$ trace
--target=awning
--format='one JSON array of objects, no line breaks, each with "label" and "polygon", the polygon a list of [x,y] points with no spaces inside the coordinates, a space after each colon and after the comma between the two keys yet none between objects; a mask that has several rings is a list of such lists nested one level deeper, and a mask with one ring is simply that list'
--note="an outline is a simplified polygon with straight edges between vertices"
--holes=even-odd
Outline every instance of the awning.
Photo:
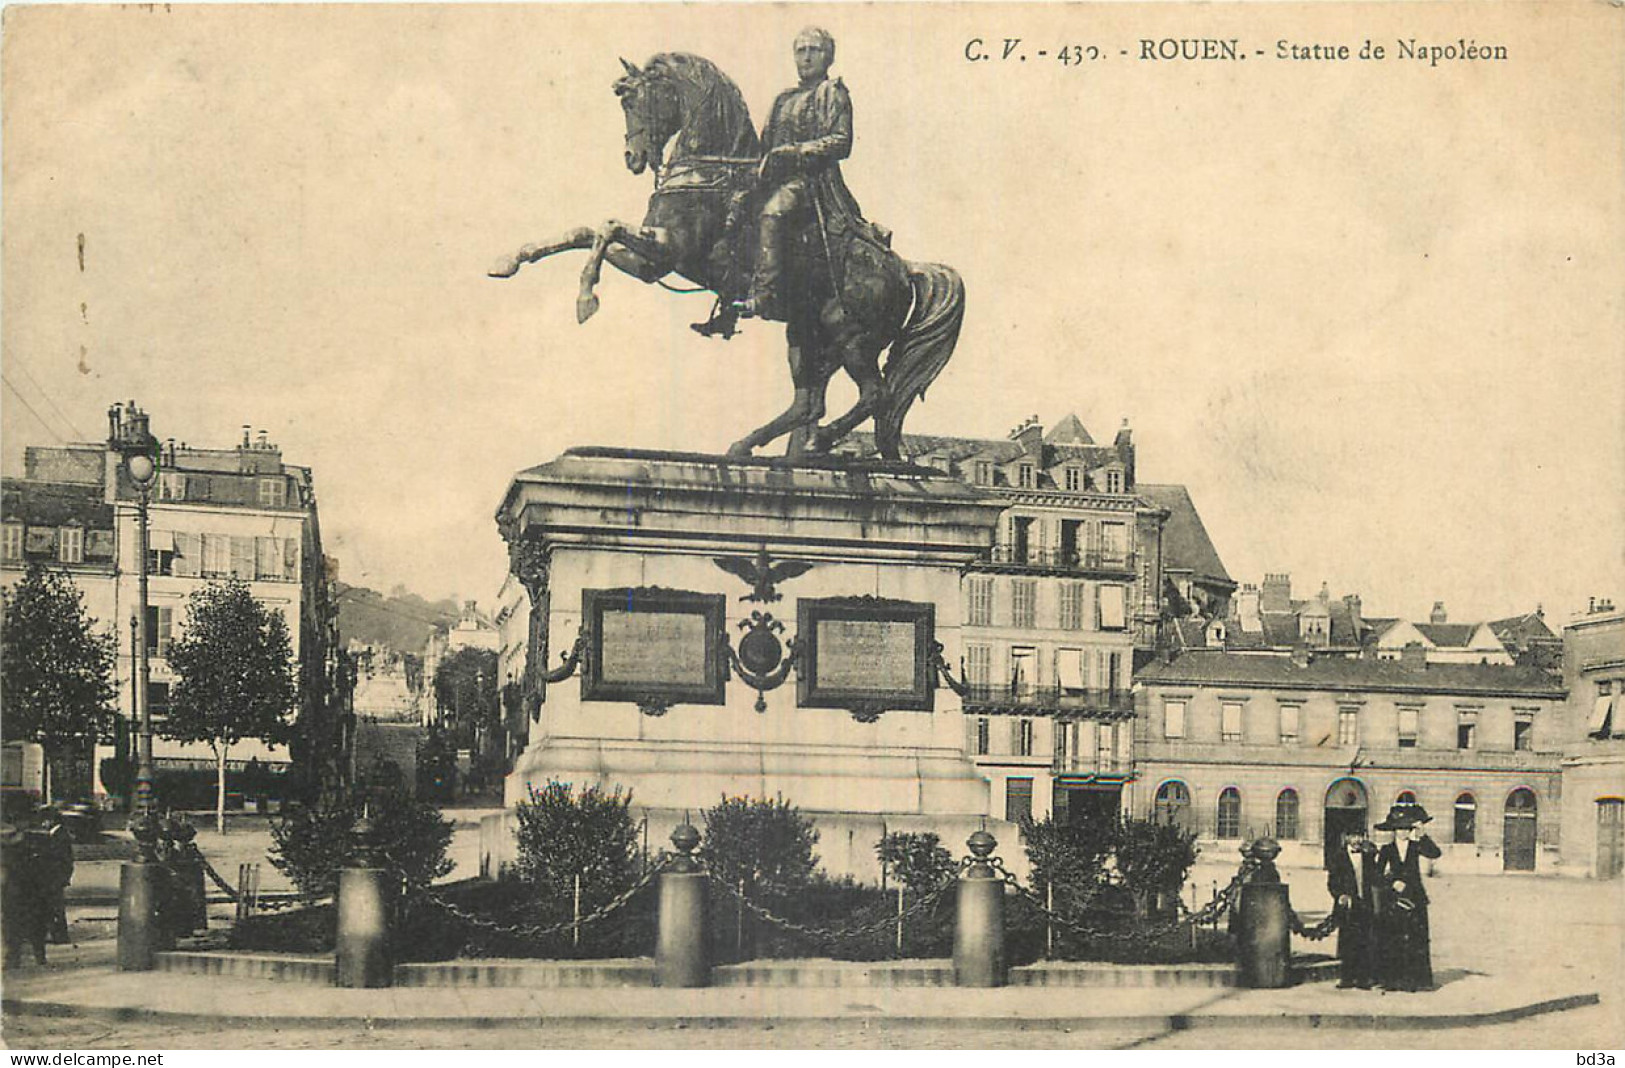
[{"label": "awning", "polygon": [[149,551],[174,553],[175,549],[174,533],[170,531],[160,530],[150,530],[148,537],[148,547]]},{"label": "awning", "polygon": [[1061,687],[1068,690],[1083,690],[1085,686],[1083,675],[1083,654],[1081,650],[1073,649],[1062,649],[1058,651],[1056,664],[1058,680]]},{"label": "awning", "polygon": [[1604,735],[1609,729],[1610,712],[1615,698],[1611,695],[1601,695],[1596,700],[1587,727],[1587,735],[1592,736]]},{"label": "awning", "polygon": [[1118,585],[1102,585],[1099,589],[1100,626],[1104,629],[1124,630],[1126,624],[1126,610],[1125,587]]}]

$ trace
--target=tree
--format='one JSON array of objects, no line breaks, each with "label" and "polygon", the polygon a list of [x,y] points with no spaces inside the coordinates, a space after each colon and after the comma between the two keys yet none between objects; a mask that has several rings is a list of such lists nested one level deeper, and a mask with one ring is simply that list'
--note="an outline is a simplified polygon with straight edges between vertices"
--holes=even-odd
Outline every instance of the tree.
[{"label": "tree", "polygon": [[916,892],[926,892],[939,886],[956,871],[957,866],[950,851],[940,844],[940,837],[933,832],[891,832],[882,837],[877,847],[877,855],[885,869],[909,889]]},{"label": "tree", "polygon": [[704,831],[703,852],[714,873],[730,885],[743,883],[746,894],[758,893],[768,899],[787,899],[806,887],[818,862],[814,850],[820,836],[812,821],[802,815],[796,807],[781,798],[772,801],[724,796],[719,804],[703,812]]},{"label": "tree", "polygon": [[[97,631],[96,620],[86,614],[82,594],[69,576],[33,564],[17,587],[4,598],[4,641],[0,643],[0,701],[4,706],[4,739],[40,742],[45,751],[48,769],[71,749],[93,743],[101,717],[112,714],[116,690],[112,678],[116,654],[114,636]],[[47,770],[46,797],[50,800],[51,784]]]},{"label": "tree", "polygon": [[297,692],[288,627],[281,614],[255,600],[244,581],[232,580],[208,584],[189,597],[184,632],[171,643],[168,659],[179,680],[171,696],[171,711],[162,729],[164,736],[184,742],[209,743],[217,762],[216,830],[224,834],[225,776],[229,748],[245,738],[256,737],[275,743],[288,738],[287,714],[294,708]]},{"label": "tree", "polygon": [[418,892],[455,868],[455,863],[446,856],[455,826],[431,804],[416,800],[404,789],[386,788],[333,800],[311,809],[300,805],[270,824],[273,844],[269,852],[271,862],[308,896],[330,896],[336,892],[340,869],[355,860],[361,846],[353,833],[356,822],[365,814],[373,823],[378,864],[394,874],[408,893]]},{"label": "tree", "polygon": [[496,652],[490,650],[465,646],[443,660],[435,672],[433,683],[436,706],[457,747],[469,749],[476,777],[481,778],[492,758],[499,750],[495,743],[501,736],[501,713]]},{"label": "tree", "polygon": [[632,794],[617,787],[610,793],[588,784],[577,795],[571,784],[549,781],[541,790],[531,785],[528,798],[517,805],[517,856],[515,875],[538,888],[543,902],[552,906],[552,911],[569,915],[578,878],[584,914],[606,904],[632,884],[639,828],[628,812]]}]

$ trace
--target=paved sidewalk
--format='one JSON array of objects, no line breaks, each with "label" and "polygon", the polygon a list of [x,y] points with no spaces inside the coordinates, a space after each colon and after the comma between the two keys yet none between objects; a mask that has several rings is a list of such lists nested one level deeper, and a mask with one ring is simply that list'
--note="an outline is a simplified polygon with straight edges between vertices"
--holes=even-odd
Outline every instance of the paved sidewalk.
[{"label": "paved sidewalk", "polygon": [[1580,987],[1533,990],[1524,982],[1458,972],[1441,974],[1441,989],[1423,995],[1337,990],[1323,982],[1279,990],[1155,988],[1011,988],[980,990],[951,988],[741,987],[697,989],[421,987],[353,991],[296,983],[161,973],[120,973],[113,967],[113,942],[89,943],[46,970],[19,969],[6,974],[3,1006],[7,1015],[69,1016],[106,1020],[159,1019],[177,1022],[215,1021],[222,1026],[337,1027],[543,1027],[649,1023],[704,1028],[853,1021],[870,1027],[1041,1028],[1113,1028],[1130,1024],[1171,1029],[1268,1027],[1418,1029],[1490,1025],[1598,1003],[1597,991]]}]

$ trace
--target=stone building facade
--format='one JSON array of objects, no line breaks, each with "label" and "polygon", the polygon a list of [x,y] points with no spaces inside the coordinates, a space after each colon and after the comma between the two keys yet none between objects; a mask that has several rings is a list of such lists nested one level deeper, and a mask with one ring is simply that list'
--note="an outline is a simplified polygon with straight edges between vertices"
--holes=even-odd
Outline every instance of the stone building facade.
[{"label": "stone building facade", "polygon": [[1289,656],[1197,649],[1149,663],[1138,675],[1135,753],[1137,774],[1130,804],[1135,815],[1180,822],[1211,847],[1267,833],[1283,841],[1285,864],[1322,865],[1326,846],[1350,826],[1371,827],[1399,800],[1417,800],[1436,818],[1430,832],[1444,850],[1443,871],[1551,870],[1557,862],[1561,805],[1560,770],[1567,718],[1562,684],[1545,672],[1519,666],[1427,662],[1420,647],[1412,647],[1400,661],[1315,655],[1306,649]]},{"label": "stone building facade", "polygon": [[1562,854],[1566,870],[1597,878],[1618,878],[1625,867],[1625,612],[1607,601],[1594,601],[1564,629],[1564,673],[1569,692],[1562,769],[1564,804]]}]

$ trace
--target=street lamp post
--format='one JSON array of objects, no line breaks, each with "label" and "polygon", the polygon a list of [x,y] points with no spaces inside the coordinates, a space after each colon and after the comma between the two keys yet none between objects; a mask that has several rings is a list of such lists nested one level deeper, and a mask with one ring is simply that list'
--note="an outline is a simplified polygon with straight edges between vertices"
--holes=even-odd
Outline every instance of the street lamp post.
[{"label": "street lamp post", "polygon": [[147,415],[131,403],[122,409],[117,406],[109,413],[113,428],[113,446],[122,453],[125,471],[137,490],[138,543],[137,548],[138,602],[133,622],[135,653],[134,707],[137,715],[137,767],[135,785],[135,814],[149,814],[153,806],[155,777],[152,752],[152,729],[149,699],[150,667],[148,624],[149,587],[148,574],[149,530],[149,507],[152,488],[157,477],[156,440],[150,433]]}]

